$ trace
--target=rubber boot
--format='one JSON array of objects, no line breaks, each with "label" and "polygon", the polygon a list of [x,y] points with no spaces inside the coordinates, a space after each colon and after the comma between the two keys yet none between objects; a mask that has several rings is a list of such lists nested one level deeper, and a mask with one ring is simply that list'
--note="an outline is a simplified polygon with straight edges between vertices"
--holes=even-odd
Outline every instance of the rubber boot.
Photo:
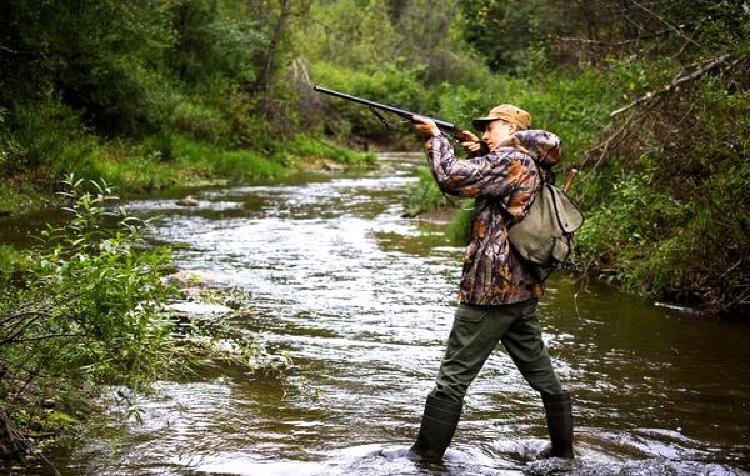
[{"label": "rubber boot", "polygon": [[416,441],[407,454],[410,459],[421,460],[440,460],[450,443],[461,415],[462,404],[449,400],[428,396],[426,401],[424,413],[422,418],[419,432]]},{"label": "rubber boot", "polygon": [[559,395],[542,394],[543,401],[546,415],[546,419],[551,443],[540,455],[541,458],[557,457],[570,459],[574,459],[573,442],[573,427],[571,403],[571,396],[567,393]]}]

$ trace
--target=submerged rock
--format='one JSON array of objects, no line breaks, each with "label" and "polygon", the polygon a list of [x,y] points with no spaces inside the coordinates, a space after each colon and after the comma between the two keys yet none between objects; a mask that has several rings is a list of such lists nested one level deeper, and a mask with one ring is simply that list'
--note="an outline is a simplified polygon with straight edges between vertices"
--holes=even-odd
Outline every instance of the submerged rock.
[{"label": "submerged rock", "polygon": [[325,171],[334,172],[340,172],[345,170],[346,168],[345,166],[337,163],[327,161],[322,164],[321,169]]},{"label": "submerged rock", "polygon": [[379,170],[381,175],[386,176],[390,176],[395,174],[396,170],[392,165],[388,164],[384,164],[380,166]]},{"label": "submerged rock", "polygon": [[174,285],[181,289],[198,288],[219,289],[231,287],[231,283],[225,278],[210,272],[197,270],[183,270],[163,278],[165,283]]},{"label": "submerged rock", "polygon": [[199,205],[199,201],[190,195],[189,195],[184,198],[176,201],[175,204],[181,206],[185,206],[192,207],[197,206]]}]

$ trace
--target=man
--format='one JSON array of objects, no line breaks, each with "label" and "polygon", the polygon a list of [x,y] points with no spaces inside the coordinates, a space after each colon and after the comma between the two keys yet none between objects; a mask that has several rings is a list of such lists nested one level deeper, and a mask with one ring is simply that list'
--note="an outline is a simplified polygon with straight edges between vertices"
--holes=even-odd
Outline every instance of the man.
[{"label": "man", "polygon": [[[457,310],[435,386],[427,398],[418,436],[409,453],[410,457],[420,459],[440,459],[451,441],[460,416],[467,389],[498,342],[502,343],[524,377],[534,389],[540,392],[544,405],[551,444],[543,453],[544,457],[573,458],[573,432],[570,396],[562,389],[542,340],[540,326],[536,317],[538,299],[545,292],[532,266],[521,259],[509,242],[508,229],[526,216],[540,181],[540,174],[559,161],[559,138],[549,132],[528,130],[531,120],[529,113],[513,105],[501,105],[492,109],[488,115],[474,120],[475,128],[484,131],[483,140],[489,147],[488,154],[457,161],[450,143],[431,120],[417,116],[413,118],[417,132],[428,137],[425,145],[429,167],[442,193],[475,198],[471,237],[466,249]],[[478,152],[481,144],[477,136],[468,133],[461,144],[468,152]],[[535,164],[532,154],[542,166],[540,171]]]}]

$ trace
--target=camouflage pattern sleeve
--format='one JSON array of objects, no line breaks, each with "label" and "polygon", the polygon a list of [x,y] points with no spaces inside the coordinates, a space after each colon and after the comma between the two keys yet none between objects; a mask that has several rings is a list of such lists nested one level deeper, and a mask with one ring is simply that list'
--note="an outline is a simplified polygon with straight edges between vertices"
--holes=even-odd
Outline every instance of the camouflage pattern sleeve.
[{"label": "camouflage pattern sleeve", "polygon": [[560,138],[556,135],[550,132],[541,130],[525,130],[516,132],[515,135],[520,141],[522,146],[536,155],[538,161],[544,166],[551,167],[560,162]]},{"label": "camouflage pattern sleeve", "polygon": [[532,154],[549,163],[559,160],[559,137],[545,131],[525,131],[517,133],[520,144],[515,147],[507,146],[497,147],[486,155],[458,161],[450,144],[445,137],[433,137],[425,144],[429,167],[442,192],[463,196],[476,197],[472,221],[471,234],[464,252],[464,263],[459,294],[460,303],[479,305],[505,305],[539,297],[544,294],[544,287],[531,266],[521,258],[511,245],[508,235],[509,227],[526,216],[540,183],[539,174],[541,169],[535,166]]},{"label": "camouflage pattern sleeve", "polygon": [[[503,198],[518,190],[535,187],[535,180],[529,176],[535,174],[530,164],[531,159],[526,155],[509,148],[501,148],[486,155],[460,160],[456,159],[453,148],[446,138],[442,136],[434,136],[426,144],[426,150],[429,167],[440,189],[443,193],[465,197],[492,197]],[[515,199],[514,203],[523,196],[528,198],[526,193],[522,193]],[[526,187],[528,181],[533,181],[532,187]]]}]

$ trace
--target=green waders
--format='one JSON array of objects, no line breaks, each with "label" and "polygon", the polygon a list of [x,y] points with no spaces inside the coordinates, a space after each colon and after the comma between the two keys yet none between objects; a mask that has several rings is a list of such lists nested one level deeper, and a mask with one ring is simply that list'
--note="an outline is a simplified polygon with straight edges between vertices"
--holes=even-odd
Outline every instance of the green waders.
[{"label": "green waders", "polygon": [[415,456],[431,459],[438,459],[442,456],[452,437],[459,419],[466,391],[497,344],[501,342],[524,377],[534,389],[542,394],[552,441],[551,449],[546,450],[545,455],[572,457],[572,421],[570,410],[570,398],[563,390],[551,364],[550,358],[541,337],[541,328],[536,318],[537,298],[518,303],[499,306],[482,306],[460,305],[456,311],[445,354],[442,361],[434,390],[428,395],[419,435],[411,451]]}]

